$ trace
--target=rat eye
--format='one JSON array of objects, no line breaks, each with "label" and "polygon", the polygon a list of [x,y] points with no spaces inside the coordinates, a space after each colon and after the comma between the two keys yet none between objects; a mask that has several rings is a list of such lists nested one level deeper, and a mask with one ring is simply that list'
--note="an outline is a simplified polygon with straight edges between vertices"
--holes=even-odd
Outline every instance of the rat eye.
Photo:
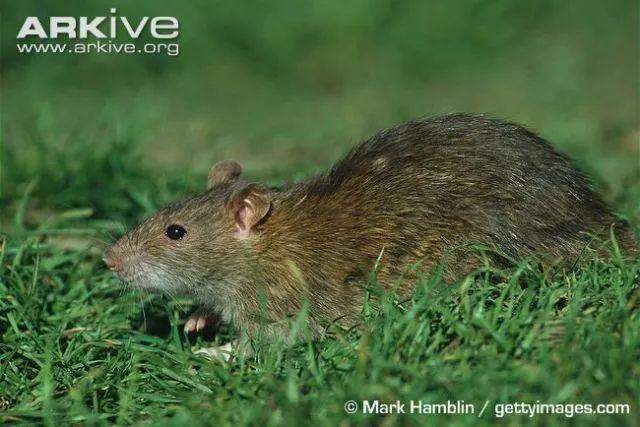
[{"label": "rat eye", "polygon": [[186,234],[186,231],[182,226],[174,224],[169,226],[166,230],[166,234],[170,239],[175,240],[179,240],[183,238]]}]

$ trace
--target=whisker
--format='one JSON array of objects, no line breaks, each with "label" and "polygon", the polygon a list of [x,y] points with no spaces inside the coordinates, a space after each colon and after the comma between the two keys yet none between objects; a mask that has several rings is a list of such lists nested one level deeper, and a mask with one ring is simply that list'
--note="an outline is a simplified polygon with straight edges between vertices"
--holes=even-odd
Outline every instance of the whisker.
[{"label": "whisker", "polygon": [[147,320],[144,306],[144,302],[143,298],[141,294],[139,294],[140,298],[140,302],[143,320],[143,325],[145,333],[147,330]]}]

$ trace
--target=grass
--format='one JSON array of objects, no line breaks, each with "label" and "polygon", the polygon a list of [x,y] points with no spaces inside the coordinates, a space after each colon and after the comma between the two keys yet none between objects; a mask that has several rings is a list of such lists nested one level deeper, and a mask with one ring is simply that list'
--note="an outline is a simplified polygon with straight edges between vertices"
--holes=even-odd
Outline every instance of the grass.
[{"label": "grass", "polygon": [[[628,403],[637,409],[640,393],[638,355],[640,340],[638,272],[640,265],[597,261],[560,277],[548,278],[526,262],[507,271],[485,271],[454,285],[443,285],[435,275],[421,283],[411,304],[400,304],[391,297],[365,310],[361,327],[348,332],[332,331],[330,339],[319,342],[304,342],[291,347],[281,344],[259,347],[256,359],[236,360],[227,365],[194,357],[177,321],[187,313],[182,303],[144,295],[146,321],[136,298],[123,296],[121,287],[99,265],[97,258],[85,249],[66,253],[39,239],[29,238],[19,244],[6,243],[3,249],[0,309],[4,330],[2,346],[2,416],[5,421],[99,424],[161,421],[170,424],[245,424],[292,425],[306,418],[320,425],[382,421],[381,416],[345,415],[342,405],[348,400],[373,399],[436,402],[464,400],[476,405],[476,415],[441,416],[432,421],[415,414],[407,419],[391,416],[384,422],[401,421],[471,424],[493,421],[492,405],[505,402],[602,403]],[[631,424],[633,415],[613,417],[580,417],[580,422],[589,421],[614,425]],[[489,410],[480,421],[476,416],[486,399],[490,400]],[[549,423],[549,417],[538,416],[536,423]],[[517,424],[523,420],[513,417],[508,423]]]},{"label": "grass", "polygon": [[[126,292],[100,262],[101,246],[168,201],[203,188],[207,170],[217,159],[234,158],[242,162],[248,177],[276,185],[310,176],[328,165],[357,141],[382,128],[419,116],[455,111],[483,112],[517,121],[535,129],[576,160],[616,210],[636,227],[640,224],[640,172],[638,166],[637,6],[631,2],[558,2],[543,0],[534,4],[461,2],[443,7],[424,1],[412,8],[382,1],[320,2],[302,11],[294,1],[281,0],[260,6],[223,2],[212,13],[208,1],[188,7],[162,1],[118,7],[124,15],[176,15],[181,20],[183,52],[177,58],[97,56],[73,58],[17,55],[12,44],[24,16],[32,14],[86,16],[105,14],[98,2],[18,2],[3,10],[0,54],[2,61],[2,156],[0,210],[0,423],[105,425],[110,424],[210,425],[243,424],[289,425],[410,424],[463,425],[495,423],[494,405],[504,403],[629,403],[631,416],[574,416],[574,424],[631,425],[637,423],[640,400],[640,261],[596,260],[562,274],[549,275],[534,264],[522,263],[505,270],[484,270],[457,283],[445,284],[435,274],[420,282],[412,302],[400,304],[387,294],[379,305],[367,305],[359,327],[349,331],[332,330],[325,341],[257,346],[257,357],[224,364],[207,361],[191,352],[207,342],[185,340],[179,322],[194,308],[189,301]],[[346,400],[441,402],[462,400],[475,404],[476,414],[452,416],[345,414]],[[527,418],[511,416],[501,420],[509,425],[565,423],[564,415]],[[488,399],[490,403],[480,419],[477,414]]]}]

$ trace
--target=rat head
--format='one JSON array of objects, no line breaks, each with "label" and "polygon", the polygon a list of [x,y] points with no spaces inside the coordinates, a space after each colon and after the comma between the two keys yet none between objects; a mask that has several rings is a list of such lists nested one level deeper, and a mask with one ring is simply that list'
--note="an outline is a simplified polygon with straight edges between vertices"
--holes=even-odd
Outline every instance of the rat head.
[{"label": "rat head", "polygon": [[220,291],[231,286],[241,276],[246,274],[251,257],[252,242],[259,234],[258,227],[266,218],[271,208],[271,199],[268,189],[259,184],[247,183],[240,180],[241,166],[233,160],[216,164],[209,173],[207,191],[200,195],[168,205],[130,231],[107,250],[104,255],[104,262],[119,278],[137,288],[162,291],[172,294],[190,294],[195,296],[207,294],[212,290]]}]

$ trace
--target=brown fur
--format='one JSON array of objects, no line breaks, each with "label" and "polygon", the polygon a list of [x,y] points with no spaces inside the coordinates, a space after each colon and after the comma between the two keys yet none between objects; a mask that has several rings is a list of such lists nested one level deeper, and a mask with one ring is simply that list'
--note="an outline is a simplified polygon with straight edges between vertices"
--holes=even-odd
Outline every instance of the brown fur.
[{"label": "brown fur", "polygon": [[[411,292],[416,280],[399,280],[408,266],[417,263],[425,273],[445,259],[444,278],[452,281],[480,266],[482,259],[477,252],[466,249],[469,244],[487,245],[514,259],[533,256],[575,260],[594,236],[606,240],[613,226],[620,247],[627,253],[635,253],[635,241],[629,226],[615,218],[598,195],[593,192],[586,178],[544,140],[520,126],[479,116],[459,114],[410,122],[380,133],[360,144],[326,173],[282,190],[271,190],[239,180],[240,166],[233,162],[222,163],[212,169],[207,193],[167,206],[124,237],[109,250],[106,256],[121,262],[120,277],[139,286],[190,295],[240,328],[251,333],[265,319],[274,333],[287,329],[278,322],[297,313],[308,300],[313,332],[322,332],[321,323],[339,318],[348,323],[359,313],[363,299],[362,285],[376,262],[378,282],[387,287],[399,284],[401,293]],[[181,224],[188,232],[179,242],[168,239],[164,231],[169,224]]]}]

